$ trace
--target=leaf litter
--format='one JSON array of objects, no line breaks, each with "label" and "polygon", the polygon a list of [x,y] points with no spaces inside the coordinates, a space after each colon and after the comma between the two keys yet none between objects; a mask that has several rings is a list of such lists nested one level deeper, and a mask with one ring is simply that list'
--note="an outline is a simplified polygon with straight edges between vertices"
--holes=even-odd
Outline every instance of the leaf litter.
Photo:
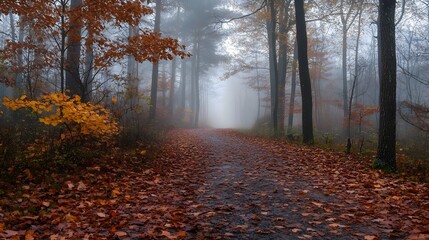
[{"label": "leaf litter", "polygon": [[177,130],[170,132],[158,155],[142,168],[136,166],[147,160],[148,153],[141,154],[141,150],[130,152],[118,150],[106,157],[104,163],[92,166],[53,185],[29,183],[22,186],[18,191],[11,189],[0,197],[0,238],[13,239],[224,239],[389,239],[429,239],[429,184],[417,183],[396,177],[371,169],[369,163],[355,159],[343,154],[334,153],[311,147],[292,145],[284,142],[242,135],[231,130]]}]

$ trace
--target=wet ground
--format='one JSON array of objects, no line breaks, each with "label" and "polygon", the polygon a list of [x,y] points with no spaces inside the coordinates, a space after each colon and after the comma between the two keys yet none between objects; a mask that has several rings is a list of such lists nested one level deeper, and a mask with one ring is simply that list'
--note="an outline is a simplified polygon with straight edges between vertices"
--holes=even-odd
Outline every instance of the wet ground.
[{"label": "wet ground", "polygon": [[27,185],[13,192],[10,199],[0,199],[0,229],[0,238],[51,239],[363,239],[367,240],[384,239],[429,239],[429,189],[427,184],[420,184],[387,175],[369,168],[370,164],[354,159],[344,154],[327,152],[316,148],[294,145],[281,141],[248,136],[229,130],[178,130],[171,131],[159,154],[144,168],[135,167],[146,158],[141,157],[140,149],[136,150],[137,154],[113,154],[102,166],[94,166],[62,183],[58,183],[59,189],[51,186]]}]

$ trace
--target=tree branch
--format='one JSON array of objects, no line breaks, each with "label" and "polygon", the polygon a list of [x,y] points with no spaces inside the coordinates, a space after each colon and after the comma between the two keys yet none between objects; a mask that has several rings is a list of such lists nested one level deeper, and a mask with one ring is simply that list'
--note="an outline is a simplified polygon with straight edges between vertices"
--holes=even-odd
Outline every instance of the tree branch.
[{"label": "tree branch", "polygon": [[243,15],[238,17],[235,17],[225,21],[219,19],[219,23],[223,24],[230,23],[236,20],[242,19],[253,15],[257,13],[265,7],[267,3],[267,0],[264,0],[258,8],[252,12],[248,14]]}]

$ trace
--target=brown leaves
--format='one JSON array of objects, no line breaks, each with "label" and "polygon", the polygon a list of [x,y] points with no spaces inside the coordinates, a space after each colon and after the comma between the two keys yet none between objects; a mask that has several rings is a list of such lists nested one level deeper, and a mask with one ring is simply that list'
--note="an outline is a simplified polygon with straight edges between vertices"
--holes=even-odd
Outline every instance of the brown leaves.
[{"label": "brown leaves", "polygon": [[176,239],[186,237],[186,232],[182,231],[180,231],[176,234],[171,234],[170,232],[163,230],[161,233],[161,235],[167,237],[169,239]]},{"label": "brown leaves", "polygon": [[[7,199],[0,199],[0,206],[14,206],[0,211],[0,238],[26,238],[42,239],[47,237],[82,239],[87,235],[95,239],[127,238],[136,239],[195,239],[199,236],[207,238],[247,238],[249,233],[265,236],[289,236],[301,239],[341,238],[374,239],[402,238],[415,239],[427,239],[429,217],[427,185],[410,182],[385,175],[351,159],[344,160],[344,156],[306,147],[298,147],[268,140],[248,138],[224,133],[216,133],[216,137],[234,148],[222,152],[208,149],[204,142],[204,135],[195,130],[172,130],[156,161],[146,162],[150,167],[136,168],[137,163],[144,158],[138,150],[126,151],[115,149],[114,153],[110,152],[104,162],[98,163],[64,179],[56,179],[55,186],[28,184],[9,194]],[[255,155],[254,159],[245,154]]]}]

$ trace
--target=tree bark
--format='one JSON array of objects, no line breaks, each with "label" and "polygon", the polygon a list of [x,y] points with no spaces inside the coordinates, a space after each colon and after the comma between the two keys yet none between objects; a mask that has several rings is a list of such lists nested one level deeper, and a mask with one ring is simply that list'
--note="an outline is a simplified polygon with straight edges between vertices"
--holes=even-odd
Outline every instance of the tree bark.
[{"label": "tree bark", "polygon": [[362,10],[362,5],[361,3],[359,11],[357,35],[356,41],[355,54],[355,59],[354,73],[352,87],[350,96],[349,100],[348,109],[347,131],[347,139],[346,152],[348,155],[351,151],[352,144],[351,137],[351,128],[352,108],[353,100],[355,93],[356,90],[357,92],[357,87],[356,87],[359,75],[359,66],[358,62],[359,52],[360,41],[361,31],[361,20],[363,8]]},{"label": "tree bark", "polygon": [[173,116],[174,106],[175,86],[176,78],[177,61],[175,58],[172,62],[171,69],[171,76],[169,90],[169,110],[169,114],[170,118]]},{"label": "tree bark", "polygon": [[[128,91],[127,95],[129,96],[130,104],[132,108],[137,102],[138,96],[137,98],[138,93],[138,89],[137,68],[137,62],[133,56],[132,55],[128,55],[127,60],[127,67]],[[128,31],[128,37],[131,38],[138,34],[138,29],[134,26],[130,25]]]},{"label": "tree bark", "polygon": [[92,95],[92,86],[93,80],[94,56],[93,45],[91,44],[89,45],[88,45],[86,50],[85,53],[85,65],[84,72],[83,85],[84,87],[82,101],[86,102],[91,101]]},{"label": "tree bark", "polygon": [[180,106],[180,108],[179,106],[181,112],[184,113],[186,106],[186,85],[187,71],[186,60],[184,59],[182,59],[181,66],[181,81],[180,85],[181,89]]},{"label": "tree bark", "polygon": [[343,25],[342,28],[342,34],[343,32],[342,39],[342,75],[343,91],[342,96],[343,94],[343,109],[344,117],[346,117],[348,113],[348,91],[347,72],[347,50],[348,46],[347,39],[347,30],[345,25]]},{"label": "tree bark", "polygon": [[277,16],[275,5],[275,0],[269,0],[269,5],[267,6],[271,16],[269,20],[267,20],[267,27],[269,50],[269,58],[270,80],[271,106],[271,117],[272,125],[274,132],[277,132],[278,126],[278,75],[277,64],[276,41],[277,43],[276,36],[276,14]]},{"label": "tree bark", "polygon": [[[156,115],[157,102],[158,84],[159,66],[158,62],[154,62],[152,66],[152,74],[151,91],[150,110],[149,115],[149,119],[151,120],[155,119]],[[156,7],[154,32],[159,33],[160,31],[161,12],[162,4],[161,0],[156,0]]]},{"label": "tree bark", "polygon": [[259,120],[261,112],[261,93],[260,82],[260,78],[258,62],[258,53],[259,52],[255,51],[256,73],[256,87],[257,93],[258,105],[257,116],[257,120]]},{"label": "tree bark", "polygon": [[291,2],[290,0],[286,1],[286,0],[282,2],[280,15],[281,23],[279,29],[279,49],[278,72],[278,102],[279,100],[278,107],[278,127],[279,135],[284,135],[285,125],[285,102],[286,98],[285,93],[285,88],[287,71],[288,61],[288,36],[287,36],[289,29],[289,7]]},{"label": "tree bark", "polygon": [[314,144],[313,130],[312,109],[312,96],[311,83],[309,71],[307,49],[307,37],[305,17],[304,6],[304,0],[295,0],[296,27],[298,48],[298,58],[299,66],[300,82],[302,101],[302,120],[303,142],[306,144]]},{"label": "tree bark", "polygon": [[70,0],[70,28],[67,35],[67,57],[65,66],[66,72],[66,77],[65,82],[66,86],[66,90],[68,90],[70,95],[77,95],[81,97],[83,96],[83,88],[79,70],[80,65],[81,49],[81,41],[82,37],[81,35],[82,23],[79,16],[76,13],[81,5],[83,0]]},{"label": "tree bark", "polygon": [[396,54],[395,31],[395,1],[389,0],[379,0],[379,32],[378,41],[380,54],[379,59],[380,67],[379,65],[380,89],[380,96],[379,100],[380,110],[377,156],[375,162],[376,167],[388,170],[396,170]]},{"label": "tree bark", "polygon": [[199,126],[200,104],[200,82],[199,84],[200,76],[200,62],[201,64],[200,57],[200,46],[201,38],[201,34],[198,30],[197,39],[197,48],[196,55],[195,84],[195,115],[194,122],[193,124],[195,128]]},{"label": "tree bark", "polygon": [[191,121],[190,119],[192,125],[194,120],[195,119],[196,105],[196,82],[197,56],[196,51],[197,53],[197,35],[196,30],[194,30],[193,47],[192,53],[191,70],[191,78],[190,91],[191,89],[190,98],[190,108],[192,112]]},{"label": "tree bark", "polygon": [[[24,78],[22,69],[23,63],[23,53],[22,48],[18,49],[17,62],[17,66],[19,70],[16,73],[16,79],[15,77],[17,90],[18,97],[22,94],[25,88],[24,85]],[[26,20],[22,17],[20,17],[19,27],[18,34],[18,40],[17,38],[18,43],[23,43],[24,41],[24,33],[26,24]],[[15,24],[13,23],[11,22],[11,24]]]},{"label": "tree bark", "polygon": [[[176,58],[172,61],[171,70],[171,77],[169,89],[169,101],[168,108],[170,120],[172,120],[173,115],[174,111],[174,107],[175,87],[176,80],[177,64],[177,60]],[[180,23],[181,11],[180,5],[177,10],[176,17],[176,21]]]},{"label": "tree bark", "polygon": [[291,86],[291,91],[289,104],[288,115],[288,127],[287,134],[290,135],[292,134],[293,125],[294,113],[295,100],[296,86],[296,79],[298,55],[297,42],[295,41],[294,47],[294,51],[292,67]]},{"label": "tree bark", "polygon": [[[353,10],[355,7],[358,1],[351,1],[348,11],[344,13],[344,4],[345,0],[341,0],[340,5],[340,15],[342,27],[342,68],[343,90],[343,107],[344,121],[348,115],[349,110],[348,107],[348,90],[347,67],[347,60],[348,40],[347,42],[349,28],[350,28],[357,16],[357,14],[352,15]],[[347,135],[347,129],[346,132]]]}]

